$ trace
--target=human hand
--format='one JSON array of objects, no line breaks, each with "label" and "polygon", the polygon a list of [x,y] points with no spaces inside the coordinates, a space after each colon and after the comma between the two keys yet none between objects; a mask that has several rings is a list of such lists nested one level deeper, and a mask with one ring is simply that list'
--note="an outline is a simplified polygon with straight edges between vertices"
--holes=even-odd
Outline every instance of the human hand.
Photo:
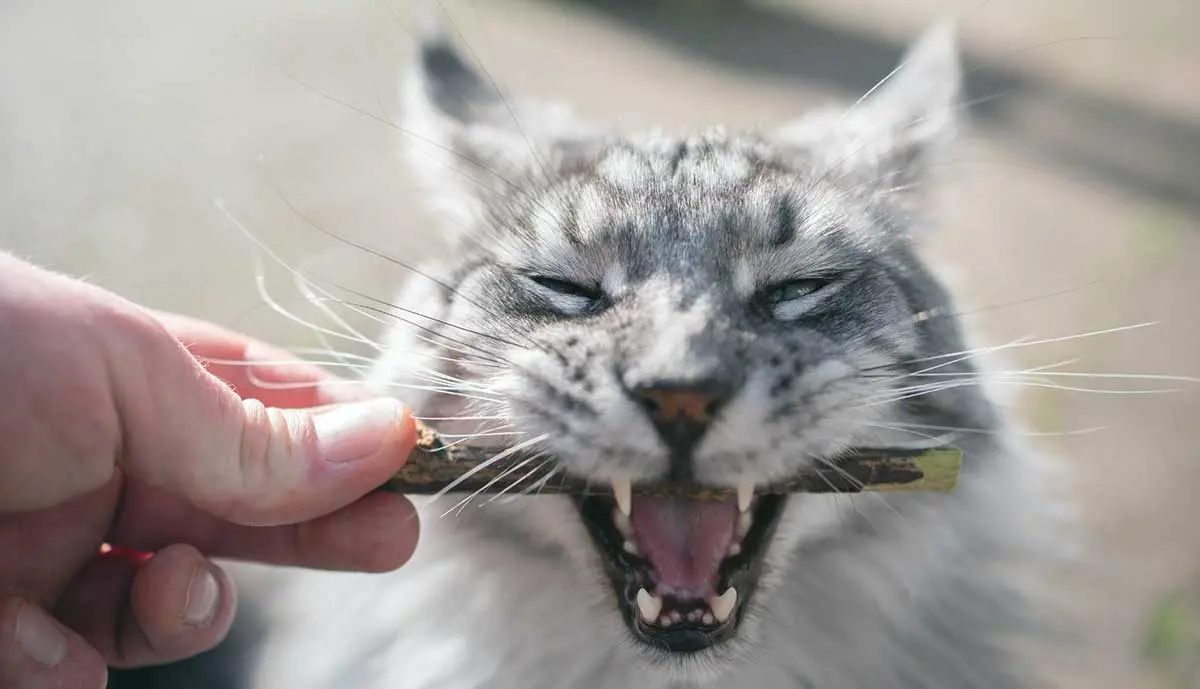
[{"label": "human hand", "polygon": [[[393,400],[357,400],[327,374],[308,364],[244,366],[214,363],[206,370],[197,359],[231,362],[279,361],[281,353],[206,323],[149,312],[100,289],[35,268],[0,253],[0,688],[104,687],[107,666],[127,667],[168,662],[206,651],[226,636],[235,610],[232,582],[208,557],[222,557],[319,568],[383,571],[403,565],[416,545],[418,529],[413,507],[404,497],[373,491],[401,466],[416,441],[411,417]],[[258,387],[259,380],[298,384],[285,390]]]}]

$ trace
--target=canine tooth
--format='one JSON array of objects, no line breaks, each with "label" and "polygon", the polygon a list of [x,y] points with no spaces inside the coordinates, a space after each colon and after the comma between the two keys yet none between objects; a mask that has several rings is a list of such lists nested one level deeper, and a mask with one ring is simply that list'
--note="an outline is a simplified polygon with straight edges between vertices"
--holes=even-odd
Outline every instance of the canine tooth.
[{"label": "canine tooth", "polygon": [[632,489],[631,482],[628,478],[622,477],[612,479],[611,484],[615,500],[619,509],[625,516],[629,516],[631,512],[631,495]]},{"label": "canine tooth", "polygon": [[722,623],[728,620],[737,602],[737,592],[735,588],[729,587],[722,596],[710,598],[708,601],[709,606],[716,621]]},{"label": "canine tooth", "polygon": [[640,588],[636,596],[636,601],[639,613],[644,622],[652,623],[656,621],[662,608],[663,602],[662,598],[651,595],[645,588]]},{"label": "canine tooth", "polygon": [[753,523],[752,513],[748,512],[742,512],[738,519],[737,531],[739,536],[744,537],[749,531]]},{"label": "canine tooth", "polygon": [[754,496],[754,484],[750,483],[740,483],[737,489],[737,498],[739,511],[743,513],[747,512],[750,508],[752,504]]},{"label": "canine tooth", "polygon": [[741,548],[740,544],[735,542],[730,544],[727,550],[726,557],[735,557],[741,553]]},{"label": "canine tooth", "polygon": [[612,517],[613,517],[614,524],[621,534],[627,537],[631,535],[632,529],[629,516],[618,509],[614,509]]}]

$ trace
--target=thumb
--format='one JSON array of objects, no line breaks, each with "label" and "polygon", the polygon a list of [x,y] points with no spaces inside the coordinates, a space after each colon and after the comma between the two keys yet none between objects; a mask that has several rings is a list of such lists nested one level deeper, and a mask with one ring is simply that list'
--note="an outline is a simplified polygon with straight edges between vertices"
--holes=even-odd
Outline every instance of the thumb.
[{"label": "thumb", "polygon": [[34,603],[20,598],[0,596],[0,688],[47,689],[66,687],[99,689],[105,686],[107,673],[103,657],[76,633],[62,625]]},{"label": "thumb", "polygon": [[[208,371],[154,319],[148,317],[134,319],[139,333],[122,341],[123,347],[110,358],[123,425],[120,465],[128,475],[186,498],[199,509],[237,524],[262,526],[295,523],[325,515],[351,503],[381,485],[399,469],[414,446],[416,434],[412,418],[398,401],[385,398],[310,409],[279,409],[267,407],[257,400],[244,400]],[[127,350],[129,342],[137,343],[136,356]]]}]

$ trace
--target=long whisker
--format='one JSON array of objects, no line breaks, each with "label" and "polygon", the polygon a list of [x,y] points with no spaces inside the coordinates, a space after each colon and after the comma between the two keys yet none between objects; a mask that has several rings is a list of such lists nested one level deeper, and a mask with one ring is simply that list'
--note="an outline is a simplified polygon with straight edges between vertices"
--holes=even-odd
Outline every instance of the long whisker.
[{"label": "long whisker", "polygon": [[[337,325],[341,327],[344,331],[365,341],[370,339],[362,333],[353,328],[343,319],[339,316],[322,300],[317,299],[310,282],[303,277],[299,269],[294,275],[294,283],[297,289],[311,304],[328,317]],[[316,331],[316,335],[321,344],[329,349],[333,349],[324,332]]]},{"label": "long whisker", "polygon": [[518,117],[509,100],[500,88],[498,84],[484,64],[478,57],[470,44],[462,34],[452,16],[446,10],[441,0],[435,0],[442,14],[485,77],[490,83],[494,93],[504,106],[509,116],[524,140],[544,180],[550,180],[551,176],[537,148]]},{"label": "long whisker", "polygon": [[439,499],[452,492],[465,481],[469,479],[476,473],[532,445],[546,440],[550,434],[542,434],[516,444],[498,453],[494,456],[478,464],[467,471],[461,476],[455,479],[433,496],[433,500]]},{"label": "long whisker", "polygon": [[910,428],[917,428],[937,431],[938,430],[957,433],[990,435],[994,434],[1015,435],[1027,437],[1054,437],[1083,435],[1105,430],[1104,426],[1093,427],[1063,431],[1055,431],[1045,432],[1008,429],[1002,431],[971,427],[949,426],[890,421],[890,426]]},{"label": "long whisker", "polygon": [[[1079,377],[1136,380],[1157,380],[1177,382],[1200,383],[1200,378],[1181,376],[1153,374],[1123,374],[1111,373],[1077,372],[1049,371],[1039,373],[1039,377],[1049,376],[1060,377]],[[1000,372],[992,374],[1000,376],[1019,374],[1024,372]],[[934,374],[918,374],[925,376],[952,376],[957,374]]]},{"label": "long whisker", "polygon": [[[813,457],[817,461],[826,466],[845,479],[853,486],[860,490],[864,487],[862,482],[833,462],[821,457]],[[859,495],[866,494],[877,500],[891,512],[895,515],[899,514],[895,508],[879,493],[872,491],[862,491]],[[849,497],[851,505],[859,515],[875,528],[868,517],[860,511],[854,503],[855,494],[847,494],[835,490],[835,492]],[[823,481],[832,488],[834,488],[833,482],[821,474]]]},{"label": "long whisker", "polygon": [[899,364],[907,364],[938,360],[947,358],[963,356],[973,357],[982,354],[989,354],[998,351],[1076,340],[1128,331],[1158,325],[1159,321],[1149,321],[1135,324],[1087,332],[1079,334],[1036,340],[1030,340],[1023,338],[1007,344],[940,354],[906,360],[891,364],[864,368],[863,371],[892,366]]},{"label": "long whisker", "polygon": [[[875,422],[864,422],[864,425],[877,428],[911,434],[932,442],[931,447],[949,447],[961,450],[961,448],[948,441],[954,438],[954,433],[949,433],[937,436],[913,429]],[[914,445],[919,448],[927,445],[926,444]]]},{"label": "long whisker", "polygon": [[[869,139],[830,166],[809,185],[810,192],[822,184],[856,156],[890,137],[893,133],[888,131]],[[1031,51],[1070,42],[1090,40],[1112,40],[1111,36],[1080,36],[1066,39],[1060,39],[1030,46],[1010,52],[1004,59],[1010,59]],[[843,113],[840,119],[844,119],[854,110],[867,100],[869,96],[889,81],[907,65],[907,60],[905,60],[871,88],[868,92]],[[955,75],[954,80],[964,80],[972,74],[985,68],[985,64],[964,71],[961,75]],[[904,124],[918,124],[931,118],[931,116],[911,119]]]},{"label": "long whisker", "polygon": [[[538,472],[545,468],[546,464],[550,464],[555,460],[551,459],[544,459],[532,469],[512,482],[506,487],[497,492],[494,496],[479,506],[481,508],[493,502],[530,478]],[[536,460],[545,456],[544,454],[537,454],[529,459]]]},{"label": "long whisker", "polygon": [[431,416],[425,416],[413,417],[419,420],[428,422],[443,421],[473,421],[496,420],[503,420],[510,417],[496,415],[491,416],[443,416],[439,417]]},{"label": "long whisker", "polygon": [[363,244],[341,236],[319,224],[308,215],[298,209],[268,175],[268,182],[272,187],[279,198],[290,210],[295,215],[311,228],[324,235],[367,254],[374,256],[426,279],[478,308],[486,313],[493,314],[491,310],[466,296],[461,291],[411,264],[399,260],[387,254]]},{"label": "long whisker", "polygon": [[[489,174],[509,187],[514,186],[500,174],[482,163],[449,147],[440,144],[400,125],[365,109],[331,95],[300,79],[273,61],[260,54],[258,58],[276,70],[286,78],[319,97],[348,109],[360,115],[406,135],[424,144],[437,149],[463,162]],[[502,195],[500,191],[489,186],[482,181],[453,166],[446,163],[427,151],[421,152],[440,166],[497,196]]]},{"label": "long whisker", "polygon": [[[431,328],[420,325],[404,317],[391,312],[385,309],[365,304],[358,304],[350,302],[343,302],[344,304],[402,322],[425,331],[436,337],[441,338],[476,352],[471,356],[481,357],[486,361],[498,364],[504,364],[509,363],[503,359],[500,359],[486,349],[447,335]],[[430,340],[425,340],[435,345],[445,347],[446,344]]]},{"label": "long whisker", "polygon": [[479,489],[461,500],[455,505],[440,516],[443,518],[457,509],[460,513],[468,504],[481,494],[486,494],[494,485],[507,476],[519,470],[528,464],[536,460],[536,456],[523,460],[506,469],[488,482]]},{"label": "long whisker", "polygon": [[[522,490],[522,495],[539,494],[546,487],[551,479],[562,472],[563,468],[561,464],[553,463],[549,471],[540,479],[527,488]],[[565,471],[561,475],[565,477]]]},{"label": "long whisker", "polygon": [[334,286],[349,293],[384,306],[388,309],[392,309],[434,322],[472,335],[489,339],[517,348],[525,348],[519,344],[498,336],[478,331],[424,314],[377,298],[331,281]]},{"label": "long whisker", "polygon": [[[256,387],[266,390],[287,390],[311,388],[317,385],[326,386],[337,385],[358,386],[365,385],[362,380],[335,380],[315,382],[310,381],[281,382],[264,380],[254,374],[251,368],[247,375],[250,380]],[[392,388],[420,391],[435,392],[445,395],[480,400],[488,402],[499,403],[499,400],[468,394],[451,388],[435,386],[427,386],[390,382],[385,385]]]}]

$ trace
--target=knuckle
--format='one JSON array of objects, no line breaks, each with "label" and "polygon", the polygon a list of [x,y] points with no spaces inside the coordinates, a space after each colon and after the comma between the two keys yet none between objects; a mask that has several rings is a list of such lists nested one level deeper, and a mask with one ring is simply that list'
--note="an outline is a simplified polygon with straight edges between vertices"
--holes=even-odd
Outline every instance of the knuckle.
[{"label": "knuckle", "polygon": [[247,521],[252,521],[256,515],[264,515],[274,512],[303,478],[304,463],[301,450],[308,428],[300,416],[267,406],[256,400],[243,400],[244,417],[239,441],[237,475],[237,499],[232,508],[236,515],[245,517]]},{"label": "knuckle", "polygon": [[239,494],[251,494],[261,490],[263,486],[269,485],[271,472],[271,457],[278,452],[271,411],[257,400],[245,400],[243,404],[244,410],[238,449],[239,457],[237,477]]}]

